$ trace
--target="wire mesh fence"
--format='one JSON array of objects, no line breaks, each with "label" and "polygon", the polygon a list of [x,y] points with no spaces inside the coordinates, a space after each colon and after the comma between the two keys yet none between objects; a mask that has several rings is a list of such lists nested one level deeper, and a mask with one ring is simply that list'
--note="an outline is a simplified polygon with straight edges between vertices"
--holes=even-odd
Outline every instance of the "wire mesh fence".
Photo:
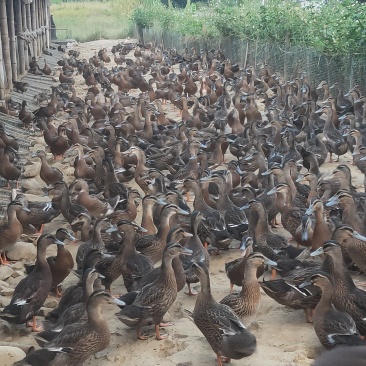
[{"label": "wire mesh fence", "polygon": [[[312,86],[317,86],[321,80],[327,81],[330,85],[338,81],[345,89],[349,89],[357,84],[362,85],[366,85],[366,60],[365,56],[355,54],[330,56],[319,53],[318,51],[300,46],[284,45],[273,43],[263,43],[259,41],[245,40],[230,38],[223,38],[219,39],[211,38],[202,38],[196,39],[175,34],[170,32],[160,30],[153,28],[144,30],[143,34],[144,38],[144,42],[153,42],[157,45],[162,45],[166,48],[176,48],[178,52],[183,52],[185,48],[189,49],[194,47],[198,50],[203,49],[220,49],[224,52],[225,56],[233,62],[237,62],[243,66],[248,65],[256,65],[261,61],[269,65],[273,71],[276,71],[282,74],[286,80],[298,77],[301,72],[305,72],[309,78]],[[136,36],[138,39],[137,31]]]}]

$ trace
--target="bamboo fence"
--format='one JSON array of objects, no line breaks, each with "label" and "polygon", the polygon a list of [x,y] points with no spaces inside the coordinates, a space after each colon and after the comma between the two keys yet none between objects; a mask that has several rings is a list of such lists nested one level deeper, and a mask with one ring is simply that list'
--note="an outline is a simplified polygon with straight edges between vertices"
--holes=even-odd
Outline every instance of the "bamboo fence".
[{"label": "bamboo fence", "polygon": [[50,42],[49,38],[50,34],[49,29],[50,19],[50,0],[0,0],[0,96],[0,100],[4,99],[7,93],[11,91],[13,87],[13,83],[23,77],[29,68],[29,63],[32,57],[38,58],[42,53],[42,50],[49,47]]}]

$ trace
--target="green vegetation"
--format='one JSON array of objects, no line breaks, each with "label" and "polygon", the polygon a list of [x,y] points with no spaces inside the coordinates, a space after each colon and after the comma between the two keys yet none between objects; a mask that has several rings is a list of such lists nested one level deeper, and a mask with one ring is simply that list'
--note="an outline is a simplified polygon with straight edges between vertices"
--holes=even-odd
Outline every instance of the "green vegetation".
[{"label": "green vegetation", "polygon": [[102,38],[111,39],[122,38],[128,36],[131,32],[131,24],[130,17],[132,13],[140,4],[140,0],[122,0],[65,2],[52,0],[51,12],[57,28],[63,28],[68,30],[60,30],[56,32],[59,39],[68,38],[73,38],[80,42],[89,41]]},{"label": "green vegetation", "polygon": [[[320,0],[308,0],[305,6],[295,0],[264,0],[264,6],[262,0],[206,0],[201,2],[182,0],[164,0],[165,5],[159,0],[137,0],[71,1],[53,0],[52,11],[57,28],[66,28],[72,31],[68,33],[57,32],[60,38],[72,37],[80,41],[84,41],[102,38],[119,38],[130,34],[135,24],[140,31],[147,28],[197,39],[206,37],[221,39],[229,37],[266,43],[275,43],[308,47],[329,55],[342,54],[366,54],[366,5],[355,0],[330,0],[326,3]],[[183,9],[166,5],[187,4]]]},{"label": "green vegetation", "polygon": [[324,4],[320,1],[308,1],[306,6],[294,0],[266,0],[264,6],[260,0],[211,0],[209,4],[194,4],[183,9],[169,8],[161,4],[160,0],[147,0],[134,11],[132,18],[139,28],[146,28],[151,27],[195,38],[214,37],[220,38],[231,37],[242,39],[257,40],[263,42],[277,42],[314,48],[327,54],[346,54],[353,53],[366,54],[366,34],[364,26],[366,22],[366,5],[353,0],[331,0]]}]

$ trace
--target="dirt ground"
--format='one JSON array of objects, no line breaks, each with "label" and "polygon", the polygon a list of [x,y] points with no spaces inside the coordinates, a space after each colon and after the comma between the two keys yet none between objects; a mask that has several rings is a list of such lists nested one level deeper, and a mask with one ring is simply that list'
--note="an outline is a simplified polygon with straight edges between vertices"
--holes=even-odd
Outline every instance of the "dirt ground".
[{"label": "dirt ground", "polygon": [[[114,315],[119,309],[111,305],[106,306],[103,312],[109,324],[112,335],[111,345],[104,351],[89,359],[85,364],[94,366],[105,365],[154,366],[189,366],[216,365],[215,355],[203,336],[193,323],[183,313],[183,308],[193,310],[196,298],[187,296],[182,290],[178,296],[167,317],[174,321],[175,325],[164,330],[170,335],[167,339],[160,341],[155,340],[153,329],[144,329],[152,335],[147,341],[137,340],[135,330],[129,328],[120,322]],[[254,316],[243,319],[245,324],[250,328],[257,338],[257,352],[249,358],[231,361],[233,365],[260,366],[308,366],[323,349],[318,340],[311,324],[306,324],[303,312],[292,310],[278,304],[262,292],[261,304],[258,313]],[[218,301],[229,293],[229,282],[224,270],[224,263],[239,257],[239,250],[233,249],[220,255],[210,256],[210,272],[213,295]],[[107,41],[101,40],[77,45],[72,48],[81,52],[80,59],[89,58],[102,47],[106,47],[110,52],[111,46],[120,41]],[[341,157],[340,162],[349,164],[352,170],[355,186],[363,190],[363,175],[350,163],[352,159],[349,153]],[[60,227],[68,227],[61,215],[56,220],[46,225],[45,232],[54,232]],[[32,334],[20,337],[12,337],[14,343],[37,345]],[[119,295],[126,292],[122,280],[118,279],[112,286],[112,294]],[[81,76],[77,76],[76,88],[79,96],[84,97],[88,87],[84,84]],[[321,167],[321,171],[330,172],[338,163],[326,163]],[[76,277],[70,275],[63,283],[64,288],[76,281]],[[78,244],[71,244],[66,247],[75,254],[77,250]],[[5,340],[9,335],[0,333],[0,341]],[[70,163],[62,165],[70,173]],[[136,220],[140,223],[141,215],[141,209]],[[129,183],[129,186],[136,188],[135,183]],[[195,288],[200,289],[198,283]],[[267,272],[266,279],[270,278]],[[57,116],[62,120],[63,116]],[[361,281],[365,280],[360,276]]]}]

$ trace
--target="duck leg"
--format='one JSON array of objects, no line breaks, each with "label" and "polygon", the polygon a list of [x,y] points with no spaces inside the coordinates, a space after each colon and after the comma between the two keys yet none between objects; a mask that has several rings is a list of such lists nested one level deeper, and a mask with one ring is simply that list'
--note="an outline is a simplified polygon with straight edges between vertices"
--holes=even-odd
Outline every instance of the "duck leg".
[{"label": "duck leg", "polygon": [[188,285],[188,292],[186,291],[185,293],[190,296],[196,296],[199,294],[191,288],[191,284],[190,283],[186,284]]},{"label": "duck leg", "polygon": [[56,299],[57,297],[58,299],[62,297],[62,294],[60,290],[59,286],[56,286],[55,291],[56,295]]},{"label": "duck leg", "polygon": [[188,191],[186,194],[186,202],[191,202],[190,197],[190,195]]},{"label": "duck leg", "polygon": [[234,284],[230,282],[230,295],[232,293]]},{"label": "duck leg", "polygon": [[277,271],[276,270],[272,268],[271,276],[271,280],[275,280],[276,279]]},{"label": "duck leg", "polygon": [[332,152],[330,152],[330,156],[329,163],[333,163],[332,156]]},{"label": "duck leg", "polygon": [[163,327],[161,328],[172,326],[176,324],[173,322],[161,322],[159,325],[159,327]]},{"label": "duck leg", "polygon": [[6,255],[4,252],[0,254],[0,264],[3,265],[8,265],[12,263],[8,261],[6,257]]},{"label": "duck leg", "polygon": [[42,234],[43,233],[44,225],[45,224],[42,224],[40,230],[38,231],[37,229],[36,234]]},{"label": "duck leg", "polygon": [[162,340],[168,337],[168,335],[166,334],[162,334],[160,333],[160,329],[159,324],[157,324],[155,325],[156,339],[158,340]]},{"label": "duck leg", "polygon": [[27,323],[27,324],[28,327],[32,327],[32,331],[35,332],[39,332],[44,330],[42,326],[37,327],[37,325],[36,316],[33,316],[32,321]]},{"label": "duck leg", "polygon": [[143,333],[144,332],[140,329],[142,328],[137,328],[137,335],[138,339],[143,340],[147,340],[149,337]]}]

